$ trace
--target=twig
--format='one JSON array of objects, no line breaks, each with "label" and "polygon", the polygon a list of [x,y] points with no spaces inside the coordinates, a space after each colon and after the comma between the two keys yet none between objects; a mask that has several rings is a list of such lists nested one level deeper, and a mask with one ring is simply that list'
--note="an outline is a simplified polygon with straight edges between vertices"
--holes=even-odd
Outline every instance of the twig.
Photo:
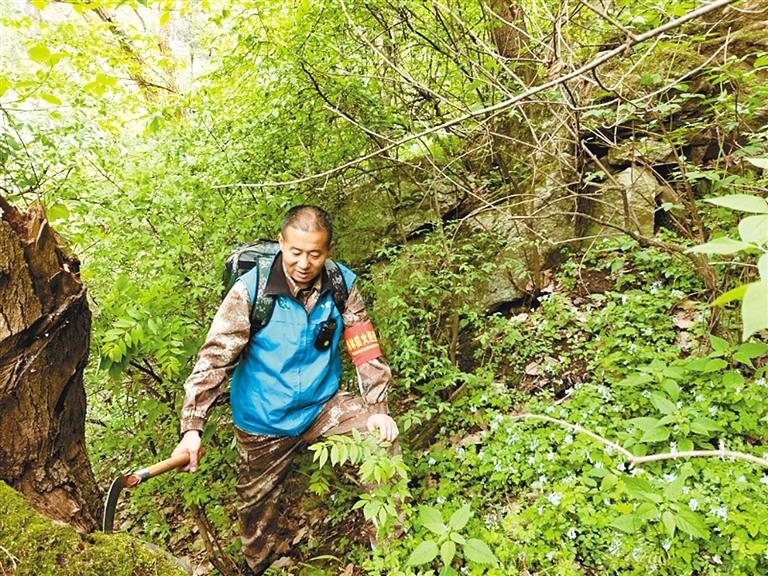
[{"label": "twig", "polygon": [[[0,545],[0,550],[6,554],[10,560],[12,565],[11,568],[12,571],[11,574],[15,574],[15,571],[18,564],[19,559],[16,557],[2,545]],[[4,574],[6,573],[4,568],[0,564],[0,568]]]},{"label": "twig", "polygon": [[208,520],[203,510],[197,506],[192,506],[191,510],[193,517],[203,539],[210,562],[223,576],[239,576],[241,573],[232,559],[222,548],[218,540],[213,533]]},{"label": "twig", "polygon": [[214,189],[221,188],[275,187],[296,185],[321,178],[325,178],[375,157],[404,144],[454,126],[473,118],[484,116],[497,111],[507,109],[533,95],[574,79],[589,71],[594,69],[617,56],[626,53],[632,46],[650,39],[710,12],[726,6],[738,0],[717,0],[670,21],[665,24],[633,38],[628,38],[626,42],[619,46],[602,54],[576,70],[539,85],[532,87],[513,97],[493,105],[460,116],[417,133],[406,136],[386,146],[328,170],[300,178],[281,182],[245,183],[222,184],[213,186]]},{"label": "twig", "polygon": [[683,458],[706,457],[728,458],[750,462],[768,469],[768,460],[749,454],[736,451],[726,450],[721,439],[719,450],[699,450],[670,453],[662,453],[643,456],[636,456],[626,449],[619,445],[579,425],[570,423],[566,421],[542,415],[527,413],[510,417],[515,420],[522,419],[536,419],[553,423],[587,435],[622,454],[631,468],[651,462]]}]

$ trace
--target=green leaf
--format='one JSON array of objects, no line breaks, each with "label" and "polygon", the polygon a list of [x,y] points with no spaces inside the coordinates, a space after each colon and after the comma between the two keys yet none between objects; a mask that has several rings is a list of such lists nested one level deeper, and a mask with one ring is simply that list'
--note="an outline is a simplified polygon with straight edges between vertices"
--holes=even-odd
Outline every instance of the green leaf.
[{"label": "green leaf", "polygon": [[450,528],[454,530],[459,531],[465,527],[468,521],[471,516],[471,509],[469,505],[465,505],[459,509],[454,512],[449,520],[448,524]]},{"label": "green leaf", "polygon": [[70,214],[68,209],[65,205],[61,203],[56,203],[46,209],[46,213],[47,217],[50,222],[54,222],[58,220],[63,220],[69,217]]},{"label": "green leaf", "polygon": [[627,492],[631,497],[647,500],[656,504],[660,503],[664,500],[660,495],[656,493],[654,487],[647,480],[637,477],[628,476],[621,478],[627,490]]},{"label": "green leaf", "polygon": [[723,353],[729,350],[730,345],[728,341],[712,334],[709,337],[711,346],[714,351],[719,353]]},{"label": "green leaf", "polygon": [[670,536],[674,536],[675,530],[676,529],[675,518],[671,511],[667,510],[662,515],[662,522],[667,532]]},{"label": "green leaf", "polygon": [[768,281],[760,281],[748,284],[746,290],[742,303],[741,311],[742,315],[743,329],[742,340],[746,340],[758,331],[768,328]]},{"label": "green leaf", "polygon": [[[744,158],[749,162],[755,166],[764,170],[768,170],[768,158]],[[768,64],[768,57],[763,56],[762,59],[765,60],[765,64]],[[758,67],[756,62],[754,67]]]},{"label": "green leaf", "polygon": [[651,401],[654,406],[661,412],[666,415],[672,414],[677,410],[676,406],[672,401],[658,393],[651,393]]},{"label": "green leaf", "polygon": [[[722,306],[735,300],[741,300],[743,297],[747,287],[746,283],[733,289],[719,296],[713,303],[714,306]],[[768,260],[765,264],[768,265]]]},{"label": "green leaf", "polygon": [[456,544],[450,540],[446,540],[442,545],[440,549],[440,555],[443,562],[445,566],[449,566],[453,560],[455,556],[456,550]]},{"label": "green leaf", "polygon": [[628,420],[628,422],[642,431],[647,431],[659,425],[659,419],[655,418],[647,417],[639,417]]},{"label": "green leaf", "polygon": [[466,543],[466,539],[460,534],[455,532],[451,532],[453,533],[450,533],[449,538],[456,543],[462,545]]},{"label": "green leaf", "polygon": [[764,199],[758,196],[741,194],[732,195],[706,199],[707,202],[735,210],[746,212],[762,214],[768,214],[768,202]]},{"label": "green leaf", "polygon": [[643,523],[642,519],[637,514],[626,514],[614,519],[609,525],[619,530],[628,534],[631,534],[637,531],[642,527]]},{"label": "green leaf", "polygon": [[768,244],[768,215],[758,215],[756,216],[749,216],[742,219],[738,226],[741,239],[745,242],[760,245]]},{"label": "green leaf", "polygon": [[639,441],[648,443],[653,442],[666,441],[669,437],[671,433],[669,429],[663,426],[657,426],[645,432]]},{"label": "green leaf", "polygon": [[496,565],[498,564],[498,560],[486,543],[481,540],[473,538],[469,538],[463,547],[463,551],[466,558],[476,563]]},{"label": "green leaf", "polygon": [[48,63],[51,56],[51,53],[48,47],[44,44],[36,44],[28,49],[28,54],[31,59],[36,62],[41,63]]},{"label": "green leaf", "polygon": [[722,429],[720,425],[715,421],[707,417],[699,417],[694,420],[691,425],[691,430],[695,433],[703,435],[707,435],[711,432],[718,431]]},{"label": "green leaf", "polygon": [[761,342],[747,342],[739,345],[736,350],[736,353],[750,360],[761,356],[768,353],[768,344]]},{"label": "green leaf", "polygon": [[159,25],[161,26],[165,26],[170,22],[171,16],[171,12],[169,11],[163,11],[160,16],[159,21]]},{"label": "green leaf", "polygon": [[766,254],[761,255],[758,261],[757,265],[760,277],[762,281],[768,282],[768,253],[764,253]]},{"label": "green leaf", "polygon": [[442,516],[440,512],[434,508],[426,507],[422,509],[420,516],[421,522],[423,526],[438,536],[445,536],[448,532],[448,527],[443,522]]},{"label": "green leaf", "polygon": [[416,566],[434,561],[438,554],[438,546],[434,541],[428,540],[421,543],[411,554],[406,563],[407,566]]},{"label": "green leaf", "polygon": [[1,77],[0,78],[0,97],[3,96],[12,85],[12,83],[7,78]]},{"label": "green leaf", "polygon": [[749,244],[726,237],[720,237],[704,244],[692,247],[686,250],[687,253],[699,253],[723,255],[733,254],[742,250],[753,247]]},{"label": "green leaf", "polygon": [[40,92],[39,95],[40,98],[49,103],[57,106],[61,106],[62,102],[58,97],[52,94],[45,92]]},{"label": "green leaf", "polygon": [[681,390],[678,384],[673,380],[666,380],[662,385],[662,387],[667,393],[673,401],[677,401],[679,398]]},{"label": "green leaf", "polygon": [[48,0],[32,0],[31,4],[36,10],[40,11],[44,10],[48,3]]},{"label": "green leaf", "polygon": [[697,514],[688,508],[684,507],[681,507],[675,518],[676,526],[682,531],[692,536],[705,539],[709,537],[709,533],[705,523],[703,521]]}]

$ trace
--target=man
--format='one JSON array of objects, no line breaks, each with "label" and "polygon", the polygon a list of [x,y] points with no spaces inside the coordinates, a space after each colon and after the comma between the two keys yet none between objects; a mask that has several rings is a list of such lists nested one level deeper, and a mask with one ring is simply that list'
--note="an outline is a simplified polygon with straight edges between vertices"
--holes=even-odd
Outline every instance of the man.
[{"label": "man", "polygon": [[[194,473],[200,460],[200,436],[206,417],[228,376],[232,376],[230,399],[237,441],[239,476],[237,487],[243,549],[249,570],[256,575],[265,568],[275,544],[278,499],[292,459],[301,447],[323,436],[348,433],[354,428],[368,433],[377,429],[382,440],[393,442],[399,434],[395,421],[387,414],[386,393],[391,374],[381,355],[352,271],[337,263],[349,293],[344,310],[338,310],[330,290],[330,280],[326,264],[332,244],[332,226],[328,213],[313,205],[293,207],[284,217],[278,239],[280,251],[273,260],[263,293],[274,298],[272,316],[256,334],[250,335],[250,314],[256,288],[249,286],[248,272],[236,282],[219,307],[194,369],[186,382],[181,424],[182,439],[172,455],[189,452],[190,464],[184,469]],[[357,372],[361,397],[338,391],[341,369],[338,344],[343,330]]]}]

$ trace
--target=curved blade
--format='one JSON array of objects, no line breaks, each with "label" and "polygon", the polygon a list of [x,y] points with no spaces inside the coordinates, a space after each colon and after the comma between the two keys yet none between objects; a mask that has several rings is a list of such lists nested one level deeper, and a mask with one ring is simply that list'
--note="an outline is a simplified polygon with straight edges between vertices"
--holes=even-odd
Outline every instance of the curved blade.
[{"label": "curved blade", "polygon": [[102,528],[103,532],[108,533],[112,532],[116,505],[121,491],[127,484],[128,476],[121,476],[114,479],[108,492],[104,507],[103,515]]}]

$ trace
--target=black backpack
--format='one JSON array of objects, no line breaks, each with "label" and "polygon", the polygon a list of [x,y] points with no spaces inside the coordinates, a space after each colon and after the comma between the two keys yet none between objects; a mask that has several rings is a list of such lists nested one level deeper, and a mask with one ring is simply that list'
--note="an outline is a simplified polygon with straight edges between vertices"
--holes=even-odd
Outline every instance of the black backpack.
[{"label": "black backpack", "polygon": [[[280,250],[279,243],[269,240],[261,240],[236,246],[226,259],[223,273],[224,297],[241,276],[255,267],[258,269],[255,289],[255,296],[251,309],[250,321],[251,327],[251,337],[266,325],[271,318],[274,306],[274,297],[265,295],[264,292],[274,257]],[[330,289],[334,303],[339,311],[343,313],[348,297],[348,289],[338,265],[330,259],[326,259],[325,267],[330,283]]]}]

